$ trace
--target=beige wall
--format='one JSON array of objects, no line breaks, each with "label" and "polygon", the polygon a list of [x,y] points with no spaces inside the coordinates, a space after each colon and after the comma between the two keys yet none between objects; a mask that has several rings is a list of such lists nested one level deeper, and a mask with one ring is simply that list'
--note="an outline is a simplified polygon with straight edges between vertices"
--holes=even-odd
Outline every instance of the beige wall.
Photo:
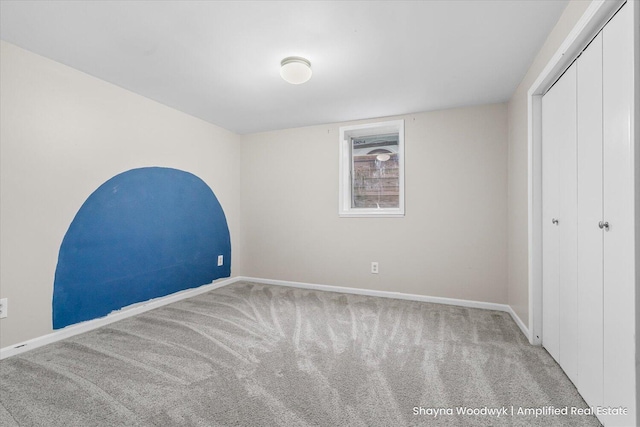
[{"label": "beige wall", "polygon": [[[402,218],[338,218],[338,124],[284,130],[244,136],[242,142],[243,173],[241,182],[243,239],[242,258],[249,261],[244,271],[249,276],[501,303],[507,302],[506,168],[507,142],[506,104],[496,104],[404,116],[406,140],[406,216]],[[380,274],[376,275],[370,273],[370,261],[379,261]]]},{"label": "beige wall", "polygon": [[[506,159],[507,127],[505,103],[406,116],[406,218],[338,218],[338,124],[280,131],[242,137],[65,66],[3,42],[0,46],[1,233],[0,296],[8,298],[10,316],[0,322],[1,348],[51,332],[51,303],[54,275],[61,241],[79,207],[97,187],[118,173],[142,166],[167,166],[193,172],[214,190],[225,210],[231,231],[233,256],[232,274],[502,303],[507,302],[506,253]],[[380,262],[380,275],[369,274],[371,260]]]},{"label": "beige wall", "polygon": [[200,177],[212,188],[225,210],[232,237],[232,275],[239,275],[240,145],[237,135],[65,66],[25,51],[5,42],[0,43],[0,130],[1,152],[0,179],[1,233],[0,296],[9,298],[9,316],[0,321],[0,348],[52,332],[51,309],[54,273],[62,239],[80,206],[97,187],[118,173],[143,166],[164,166],[188,171]]},{"label": "beige wall", "polygon": [[529,308],[528,293],[528,156],[527,91],[567,36],[589,5],[591,1],[573,0],[568,5],[533,62],[508,104],[509,141],[508,150],[508,302],[523,322],[528,325]]}]

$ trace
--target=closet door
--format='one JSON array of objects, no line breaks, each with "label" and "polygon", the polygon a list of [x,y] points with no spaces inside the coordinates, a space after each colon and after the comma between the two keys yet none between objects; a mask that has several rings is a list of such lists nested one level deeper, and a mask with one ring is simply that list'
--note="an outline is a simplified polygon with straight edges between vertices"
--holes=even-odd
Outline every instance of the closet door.
[{"label": "closet door", "polygon": [[578,381],[576,385],[587,403],[594,406],[602,406],[603,402],[603,232],[598,223],[603,219],[603,181],[602,66],[602,34],[599,34],[577,60],[577,131],[578,143],[577,147],[578,199],[578,329]]},{"label": "closet door", "polygon": [[626,416],[613,416],[604,420],[607,425],[636,425],[635,412],[635,314],[634,307],[636,296],[635,284],[634,211],[634,154],[630,132],[632,121],[631,108],[633,100],[633,8],[627,3],[612,19],[603,30],[603,77],[604,219],[610,226],[604,233],[604,406],[627,407],[630,414]]},{"label": "closet door", "polygon": [[577,299],[578,295],[577,284],[577,129],[577,66],[575,62],[564,75],[562,102],[564,106],[562,117],[563,121],[559,156],[560,180],[558,184],[560,201],[559,236],[560,245],[559,256],[559,303],[560,309],[559,318],[560,364],[572,382],[577,383],[578,364],[578,322]]},{"label": "closet door", "polygon": [[543,97],[543,144],[542,148],[543,164],[543,186],[542,191],[543,207],[543,344],[547,350],[560,364],[573,381],[577,375],[577,235],[576,116],[576,65],[575,62]]},{"label": "closet door", "polygon": [[548,92],[544,96],[542,100],[542,215],[543,219],[542,242],[543,250],[542,254],[543,306],[543,335],[542,344],[552,357],[559,363],[559,233],[558,228],[559,222],[559,193],[557,184],[559,180],[560,171],[559,166],[559,129],[561,125],[561,105],[556,85]]}]

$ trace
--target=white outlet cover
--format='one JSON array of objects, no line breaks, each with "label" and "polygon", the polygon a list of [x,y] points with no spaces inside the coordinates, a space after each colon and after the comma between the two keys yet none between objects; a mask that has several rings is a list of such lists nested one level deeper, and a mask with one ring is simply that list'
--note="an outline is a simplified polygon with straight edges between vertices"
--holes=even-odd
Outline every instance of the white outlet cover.
[{"label": "white outlet cover", "polygon": [[0,299],[0,318],[6,318],[8,314],[8,299],[6,298],[2,298],[4,299]]},{"label": "white outlet cover", "polygon": [[222,266],[223,264],[223,255],[219,255],[218,258],[217,264],[218,266]]}]

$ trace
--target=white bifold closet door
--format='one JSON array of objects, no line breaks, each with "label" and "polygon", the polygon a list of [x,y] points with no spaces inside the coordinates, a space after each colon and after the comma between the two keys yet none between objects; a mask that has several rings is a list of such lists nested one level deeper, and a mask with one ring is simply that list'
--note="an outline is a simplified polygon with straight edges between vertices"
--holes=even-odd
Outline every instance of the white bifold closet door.
[{"label": "white bifold closet door", "polygon": [[578,197],[578,325],[578,380],[576,384],[588,405],[602,406],[603,402],[603,232],[598,223],[603,220],[603,124],[602,41],[602,33],[600,33],[577,60],[577,123],[578,143],[577,147]]},{"label": "white bifold closet door", "polygon": [[542,99],[543,299],[543,345],[565,371],[589,405],[610,408],[627,408],[627,414],[599,415],[600,420],[607,426],[637,426],[636,409],[635,303],[636,299],[635,230],[635,154],[631,133],[633,121],[633,8],[628,5],[622,7]]},{"label": "white bifold closet door", "polygon": [[574,383],[577,377],[577,241],[577,169],[576,88],[577,68],[575,62],[543,97],[542,136],[543,141],[542,150],[543,175],[542,189],[543,211],[543,345],[562,367]]},{"label": "white bifold closet door", "polygon": [[556,184],[559,180],[559,147],[560,141],[555,130],[562,106],[555,99],[554,92],[549,92],[543,99],[542,120],[543,124],[542,133],[542,196],[543,202],[542,206],[543,228],[542,233],[543,249],[542,260],[543,268],[542,272],[543,282],[543,335],[542,344],[554,359],[559,362],[559,304],[559,232],[557,227],[559,214],[559,191]]},{"label": "white bifold closet door", "polygon": [[634,157],[635,153],[631,136],[633,95],[633,36],[633,9],[628,2],[611,20],[602,31],[603,39],[603,117],[604,219],[610,226],[604,233],[604,343],[604,406],[622,406],[628,408],[630,415],[604,417],[604,425],[637,426],[636,414],[635,303],[636,299],[634,225]]}]

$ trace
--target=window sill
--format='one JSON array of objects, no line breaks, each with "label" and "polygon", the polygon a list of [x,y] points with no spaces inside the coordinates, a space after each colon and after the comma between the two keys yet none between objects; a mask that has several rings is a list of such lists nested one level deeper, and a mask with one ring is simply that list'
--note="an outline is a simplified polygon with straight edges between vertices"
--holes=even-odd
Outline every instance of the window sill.
[{"label": "window sill", "polygon": [[405,216],[404,212],[401,212],[397,210],[389,211],[391,210],[374,210],[370,211],[359,211],[339,212],[339,217],[346,218],[352,217],[353,218],[399,218]]}]

